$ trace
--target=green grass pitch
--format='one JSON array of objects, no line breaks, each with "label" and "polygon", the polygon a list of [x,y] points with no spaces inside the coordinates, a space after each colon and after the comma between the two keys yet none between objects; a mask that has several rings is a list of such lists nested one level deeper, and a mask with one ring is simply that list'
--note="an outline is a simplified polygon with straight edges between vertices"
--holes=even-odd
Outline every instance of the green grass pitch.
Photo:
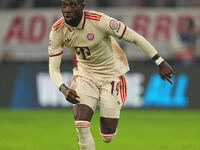
[{"label": "green grass pitch", "polygon": [[[130,110],[123,109],[121,113],[121,116],[118,127],[118,132],[114,140],[110,143],[104,143],[101,138],[99,132],[99,111],[96,112],[93,118],[91,130],[95,140],[97,150],[200,150],[200,110],[148,110],[144,109]],[[53,109],[49,110],[28,110],[18,111],[0,110],[0,150],[78,150],[76,132],[74,126],[74,122],[71,109]]]}]

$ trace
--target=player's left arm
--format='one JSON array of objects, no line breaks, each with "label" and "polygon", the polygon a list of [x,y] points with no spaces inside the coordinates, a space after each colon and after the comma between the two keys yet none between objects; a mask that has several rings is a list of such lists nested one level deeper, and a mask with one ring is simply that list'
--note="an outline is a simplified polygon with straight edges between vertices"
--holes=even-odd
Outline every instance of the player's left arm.
[{"label": "player's left arm", "polygon": [[134,43],[137,47],[149,56],[155,63],[158,67],[158,72],[161,78],[164,80],[166,79],[167,80],[172,84],[174,83],[170,80],[171,78],[174,74],[174,72],[171,66],[161,57],[156,49],[142,36],[137,33],[133,30],[128,27],[126,27],[126,30],[122,38],[123,40]]},{"label": "player's left arm", "polygon": [[107,32],[105,33],[116,37],[119,39],[130,42],[134,44],[141,50],[145,53],[157,64],[158,68],[158,72],[160,76],[163,80],[167,80],[171,83],[173,84],[173,82],[169,79],[173,76],[174,72],[170,65],[158,54],[158,52],[144,37],[137,33],[133,30],[128,27],[123,23],[115,19],[105,15],[103,21],[105,22],[104,31]]},{"label": "player's left arm", "polygon": [[172,84],[174,83],[170,80],[174,74],[174,72],[171,66],[163,59],[162,58],[158,53],[151,59],[158,65],[158,72],[161,78],[164,80],[166,79],[167,80]]}]

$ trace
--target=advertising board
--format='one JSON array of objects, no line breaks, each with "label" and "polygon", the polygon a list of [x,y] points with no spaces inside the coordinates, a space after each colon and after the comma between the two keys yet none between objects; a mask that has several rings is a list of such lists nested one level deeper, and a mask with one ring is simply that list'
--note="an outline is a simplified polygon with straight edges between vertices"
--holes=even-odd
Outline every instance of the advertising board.
[{"label": "advertising board", "polygon": [[[183,66],[172,64],[175,71],[175,75],[172,79],[174,83],[173,85],[169,84],[167,81],[163,81],[156,72],[156,67],[151,63],[143,63],[135,62],[133,67],[131,63],[131,72],[127,73],[126,76],[128,87],[128,95],[124,107],[135,108],[200,108],[200,101],[198,100],[199,86],[199,78],[200,74],[199,65]],[[32,63],[30,64],[25,64],[11,65],[10,69],[7,68],[7,65],[1,65],[1,68],[4,73],[0,73],[0,84],[1,82],[0,92],[1,98],[0,107],[11,108],[15,109],[24,108],[46,108],[71,107],[72,105],[66,101],[62,93],[59,92],[59,91],[49,78],[48,69],[48,63]],[[62,74],[65,82],[68,86],[73,76],[71,71],[73,66],[68,62],[64,62],[62,66]]]},{"label": "advertising board", "polygon": [[[0,50],[0,57],[2,57],[7,53],[12,54],[15,60],[28,61],[41,61],[48,60],[48,36],[52,25],[62,16],[60,9],[39,9],[35,10],[24,10],[2,11],[0,13],[0,19],[4,21],[1,22],[0,41],[1,45]],[[128,26],[133,29],[137,32],[142,35],[155,46],[163,57],[168,58],[174,58],[174,51],[177,40],[177,35],[179,31],[183,28],[185,19],[191,18],[194,20],[197,31],[200,31],[200,13],[199,9],[178,9],[174,10],[166,9],[132,9],[120,9],[120,10],[112,8],[100,10],[106,14],[115,18],[123,22]],[[127,55],[129,60],[142,60],[147,59],[146,55],[139,51],[133,44],[129,44],[125,42],[120,42],[120,44],[123,48]],[[72,54],[68,50],[64,50],[64,59],[70,60]]]}]

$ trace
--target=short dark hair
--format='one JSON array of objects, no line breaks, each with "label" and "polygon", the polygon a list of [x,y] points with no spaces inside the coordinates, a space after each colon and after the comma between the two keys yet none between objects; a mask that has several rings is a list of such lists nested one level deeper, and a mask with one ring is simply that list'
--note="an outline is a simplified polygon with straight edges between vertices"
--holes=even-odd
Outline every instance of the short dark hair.
[{"label": "short dark hair", "polygon": [[83,0],[76,0],[82,3],[85,1]]},{"label": "short dark hair", "polygon": [[[84,0],[75,0],[80,3],[84,3]],[[63,0],[61,0],[61,1],[62,1]]]}]

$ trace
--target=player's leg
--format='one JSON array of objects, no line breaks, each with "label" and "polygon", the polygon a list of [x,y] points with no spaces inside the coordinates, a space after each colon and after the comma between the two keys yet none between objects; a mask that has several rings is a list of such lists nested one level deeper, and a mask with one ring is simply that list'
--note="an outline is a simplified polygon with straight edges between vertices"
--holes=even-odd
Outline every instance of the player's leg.
[{"label": "player's leg", "polygon": [[120,115],[120,111],[125,101],[126,95],[126,90],[127,92],[126,86],[125,77],[121,77],[118,79],[119,78],[112,80],[114,81],[109,81],[101,88],[100,103],[100,122],[101,126],[100,131],[102,137],[105,142],[110,142],[115,136],[117,132],[117,128],[118,122]]},{"label": "player's leg", "polygon": [[74,116],[75,121],[81,120],[85,120],[86,121],[91,122],[92,117],[94,113],[92,109],[92,107],[91,109],[88,105],[82,104],[77,104],[73,106]]},{"label": "player's leg", "polygon": [[[75,87],[75,89],[80,98],[79,101],[81,102],[78,104],[74,105],[73,110],[74,108],[74,115],[75,123],[78,139],[78,143],[80,150],[95,150],[95,143],[90,131],[90,122],[97,106],[97,99],[95,98],[94,93],[91,93],[94,95],[89,96],[88,95],[87,91],[91,91],[91,89],[95,90],[95,89],[94,85],[91,85],[92,82],[87,81],[87,79],[77,78],[72,85],[72,87]],[[91,92],[96,92],[94,91],[93,91]]]},{"label": "player's leg", "polygon": [[112,141],[115,136],[117,132],[118,118],[110,118],[100,117],[100,133],[104,142],[108,143],[108,142]]},{"label": "player's leg", "polygon": [[75,123],[78,139],[78,143],[80,150],[95,150],[95,144],[94,140],[90,131],[90,122],[92,118],[94,112],[93,111],[89,106],[82,104],[76,104],[78,105],[74,105],[74,115]]}]

